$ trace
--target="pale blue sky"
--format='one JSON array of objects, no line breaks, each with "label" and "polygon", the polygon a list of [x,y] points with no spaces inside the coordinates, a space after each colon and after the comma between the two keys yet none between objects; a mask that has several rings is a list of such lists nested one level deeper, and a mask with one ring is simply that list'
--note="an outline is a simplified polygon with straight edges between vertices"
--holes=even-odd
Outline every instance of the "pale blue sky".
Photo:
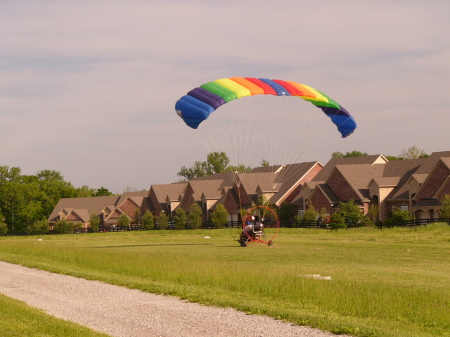
[{"label": "pale blue sky", "polygon": [[448,127],[450,123],[450,36],[450,1],[302,1],[298,0],[182,1],[16,1],[0,0],[0,165],[19,166],[24,174],[33,174],[42,169],[58,170],[76,186],[105,187],[117,193],[129,186],[147,190],[151,185],[177,181],[178,168],[205,159],[207,152],[173,111],[177,99],[196,86],[215,79],[234,76],[280,78],[310,85],[328,94],[350,111],[358,122],[357,132],[321,153],[304,159],[326,161],[332,152],[358,150],[374,154],[398,155],[403,148],[416,145],[428,152],[450,150]]}]

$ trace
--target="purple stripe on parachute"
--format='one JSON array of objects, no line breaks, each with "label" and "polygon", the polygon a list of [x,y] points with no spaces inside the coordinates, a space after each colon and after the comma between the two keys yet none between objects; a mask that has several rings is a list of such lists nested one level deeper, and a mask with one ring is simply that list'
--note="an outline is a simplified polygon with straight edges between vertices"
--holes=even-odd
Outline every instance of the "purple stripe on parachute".
[{"label": "purple stripe on parachute", "polygon": [[215,109],[216,109],[222,105],[225,104],[225,100],[221,97],[203,88],[199,87],[196,88],[188,92],[188,95],[193,97],[211,106]]}]

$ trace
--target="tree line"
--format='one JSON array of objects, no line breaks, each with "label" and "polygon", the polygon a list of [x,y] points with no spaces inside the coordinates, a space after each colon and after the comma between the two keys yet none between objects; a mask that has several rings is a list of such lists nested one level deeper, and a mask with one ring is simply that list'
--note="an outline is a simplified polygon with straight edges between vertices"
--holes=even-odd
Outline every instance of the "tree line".
[{"label": "tree line", "polygon": [[[101,187],[97,189],[86,186],[74,187],[71,182],[65,180],[60,172],[52,170],[42,170],[33,175],[23,175],[19,167],[0,166],[0,234],[8,232],[30,234],[40,232],[48,227],[47,220],[60,198],[75,198],[113,195],[107,188]],[[211,152],[204,162],[197,161],[190,168],[183,166],[177,174],[186,181],[196,178],[222,172],[250,172],[251,167],[241,164],[235,166],[229,165],[230,160],[225,152]],[[390,160],[397,160],[418,158],[429,156],[415,145],[407,149],[403,149],[399,156],[386,156]],[[364,156],[369,154],[355,150],[347,153],[333,152],[332,158]],[[156,224],[164,228],[169,220],[164,218],[148,219],[151,215],[147,215],[146,220],[152,228]],[[224,215],[221,209],[214,220],[214,225],[222,226]],[[184,214],[179,214],[174,217],[175,222],[184,222],[178,220],[180,216],[183,220]],[[268,161],[262,160],[259,166],[270,166]],[[189,210],[186,215],[197,214],[199,210]],[[196,226],[199,220],[192,218],[188,221]],[[92,219],[95,225],[96,220]]]},{"label": "tree line", "polygon": [[30,233],[35,231],[36,227],[48,227],[47,220],[57,203],[62,198],[73,198],[112,195],[110,191],[103,187],[96,189],[87,186],[75,187],[69,182],[64,179],[60,172],[52,170],[43,170],[39,171],[34,175],[23,175],[19,167],[0,166],[0,221],[9,233]]}]

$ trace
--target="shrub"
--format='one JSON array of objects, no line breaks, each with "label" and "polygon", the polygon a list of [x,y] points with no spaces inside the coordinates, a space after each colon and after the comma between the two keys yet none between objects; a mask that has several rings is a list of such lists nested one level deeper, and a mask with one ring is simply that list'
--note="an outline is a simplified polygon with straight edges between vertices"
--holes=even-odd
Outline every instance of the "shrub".
[{"label": "shrub", "polygon": [[70,222],[63,219],[62,219],[55,224],[54,229],[56,233],[63,234],[73,233],[74,229],[74,224]]},{"label": "shrub", "polygon": [[147,210],[142,217],[141,221],[142,223],[142,229],[145,230],[149,230],[153,228],[154,228],[154,219],[153,214],[149,211]]},{"label": "shrub", "polygon": [[228,220],[228,213],[223,204],[219,204],[213,214],[211,220],[213,226],[218,227],[220,228],[225,226],[227,224]]},{"label": "shrub", "polygon": [[6,235],[8,232],[8,228],[6,223],[2,221],[0,221],[0,235]]},{"label": "shrub", "polygon": [[450,218],[450,195],[448,194],[447,193],[441,201],[442,206],[439,213],[440,214],[440,218]]},{"label": "shrub", "polygon": [[302,223],[309,223],[317,221],[318,215],[319,215],[318,213],[312,205],[309,205],[307,209],[305,210],[303,218],[301,220]]},{"label": "shrub", "polygon": [[28,235],[34,235],[47,234],[49,230],[49,226],[47,221],[45,220],[39,220],[30,225],[28,225],[23,228],[23,232]]},{"label": "shrub", "polygon": [[188,216],[189,225],[194,229],[201,227],[202,221],[202,215],[203,213],[201,207],[196,203],[194,203],[190,208]]},{"label": "shrub", "polygon": [[347,202],[341,202],[340,205],[340,209],[339,213],[343,216],[347,228],[355,227],[359,227],[363,225],[363,221],[364,215],[361,211],[359,207],[356,205],[354,200],[350,200]]},{"label": "shrub", "polygon": [[168,227],[168,219],[165,213],[163,213],[158,217],[157,218],[157,223],[159,228],[162,229],[167,229]]},{"label": "shrub", "polygon": [[99,215],[95,213],[92,213],[90,217],[90,227],[93,232],[99,232],[100,220]]},{"label": "shrub", "polygon": [[339,229],[346,229],[347,227],[344,216],[339,212],[336,213],[335,213],[330,217],[330,221],[329,225],[330,229],[336,230]]},{"label": "shrub", "polygon": [[118,223],[119,227],[129,227],[130,223],[130,219],[125,213],[121,214],[118,220]]},{"label": "shrub", "polygon": [[180,229],[184,229],[186,225],[187,219],[187,215],[185,210],[180,207],[178,207],[175,212],[175,214],[173,218],[174,222],[175,225]]},{"label": "shrub", "polygon": [[403,211],[399,208],[395,207],[390,215],[389,219],[385,220],[385,224],[389,226],[404,226],[406,222],[412,219],[411,215],[410,214],[408,210]]}]

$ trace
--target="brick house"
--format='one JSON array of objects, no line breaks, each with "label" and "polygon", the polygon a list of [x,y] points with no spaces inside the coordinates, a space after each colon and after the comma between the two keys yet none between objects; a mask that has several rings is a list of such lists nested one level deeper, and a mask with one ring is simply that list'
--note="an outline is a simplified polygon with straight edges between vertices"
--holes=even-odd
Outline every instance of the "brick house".
[{"label": "brick house", "polygon": [[436,218],[441,205],[440,201],[446,194],[450,194],[450,152],[436,152],[425,158],[406,160],[389,161],[382,155],[333,159],[329,161],[313,180],[305,184],[303,189],[292,202],[301,215],[310,204],[317,210],[325,209],[328,216],[339,210],[339,203],[353,199],[364,214],[368,214],[370,205],[378,206],[379,220],[386,220],[395,208],[409,210],[414,217],[420,219]]},{"label": "brick house", "polygon": [[240,220],[239,209],[248,209],[258,201],[261,197],[270,204],[280,207],[283,202],[288,202],[292,201],[302,188],[304,184],[314,178],[315,176],[323,167],[319,162],[308,162],[304,163],[292,164],[257,168],[247,173],[238,173],[232,187],[227,192],[222,202],[230,215],[230,220],[235,221]]},{"label": "brick house", "polygon": [[428,157],[423,165],[417,170],[417,174],[413,175],[408,181],[410,189],[409,190],[410,205],[412,214],[418,219],[432,219],[439,218],[439,212],[441,205],[441,201],[446,194],[450,194],[450,151],[438,152],[433,153]]},{"label": "brick house", "polygon": [[48,219],[49,224],[52,229],[55,223],[63,219],[75,223],[80,223],[82,228],[88,228],[90,225],[90,215],[95,214],[99,215],[101,226],[112,226],[117,224],[118,219],[122,214],[126,214],[132,222],[134,220],[136,209],[138,209],[140,215],[145,208],[144,199],[148,196],[148,191],[141,192],[128,192],[118,196],[106,196],[78,198],[64,198],[60,199]]},{"label": "brick house", "polygon": [[180,203],[183,193],[188,183],[186,182],[182,182],[178,183],[157,185],[151,185],[146,202],[149,206],[148,205],[148,210],[153,213],[154,216],[159,216],[163,213],[166,213],[170,219],[173,215],[173,211],[177,208]]}]

